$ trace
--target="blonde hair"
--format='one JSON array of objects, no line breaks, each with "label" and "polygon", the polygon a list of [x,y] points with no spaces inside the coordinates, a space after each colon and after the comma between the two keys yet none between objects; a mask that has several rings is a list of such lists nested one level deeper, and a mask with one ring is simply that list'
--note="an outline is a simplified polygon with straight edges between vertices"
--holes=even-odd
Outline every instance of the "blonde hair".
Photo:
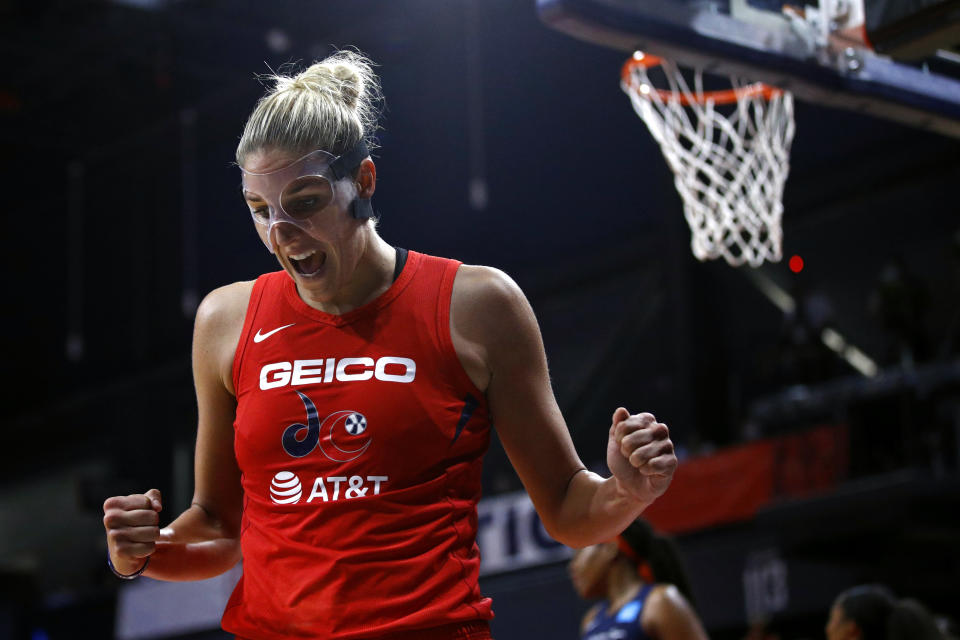
[{"label": "blonde hair", "polygon": [[272,73],[264,78],[274,86],[259,101],[247,121],[236,152],[236,160],[241,166],[249,154],[264,149],[277,149],[296,154],[305,154],[320,148],[338,156],[363,139],[371,149],[376,145],[375,135],[382,97],[379,79],[373,71],[373,63],[359,52],[344,50],[335,53],[295,75]]}]

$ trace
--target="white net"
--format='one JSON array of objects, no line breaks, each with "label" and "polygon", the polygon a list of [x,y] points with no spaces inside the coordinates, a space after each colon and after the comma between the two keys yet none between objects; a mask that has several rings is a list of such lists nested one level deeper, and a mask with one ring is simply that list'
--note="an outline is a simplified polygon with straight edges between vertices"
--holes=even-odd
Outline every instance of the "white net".
[{"label": "white net", "polygon": [[783,190],[789,168],[789,152],[794,133],[793,100],[791,93],[731,79],[733,90],[726,92],[704,92],[701,70],[694,70],[692,89],[674,63],[662,59],[660,65],[670,89],[655,89],[643,64],[628,65],[621,86],[659,144],[675,178],[675,185],[683,199],[685,216],[692,233],[692,252],[700,260],[722,257],[733,266],[748,263],[757,267],[765,261],[779,261],[781,257]]}]

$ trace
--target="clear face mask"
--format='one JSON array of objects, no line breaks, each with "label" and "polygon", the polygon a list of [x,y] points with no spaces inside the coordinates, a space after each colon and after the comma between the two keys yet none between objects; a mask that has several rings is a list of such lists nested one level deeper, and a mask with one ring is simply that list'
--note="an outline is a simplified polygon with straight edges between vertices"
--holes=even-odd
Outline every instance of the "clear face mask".
[{"label": "clear face mask", "polygon": [[273,254],[276,241],[274,234],[280,231],[280,225],[291,225],[315,239],[322,239],[323,222],[328,210],[348,209],[354,218],[365,219],[372,216],[372,208],[369,200],[358,197],[351,173],[369,155],[366,145],[362,141],[339,157],[322,150],[316,150],[278,170],[262,174],[248,172],[241,167],[243,192],[255,223],[268,250]]}]

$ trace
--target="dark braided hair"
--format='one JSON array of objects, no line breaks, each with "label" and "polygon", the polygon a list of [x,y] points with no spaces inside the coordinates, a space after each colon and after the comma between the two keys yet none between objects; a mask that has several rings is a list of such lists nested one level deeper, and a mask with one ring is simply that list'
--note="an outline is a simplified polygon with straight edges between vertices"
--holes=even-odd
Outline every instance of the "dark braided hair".
[{"label": "dark braided hair", "polygon": [[896,603],[887,621],[887,640],[944,640],[945,636],[939,629],[935,618],[923,604],[913,599],[902,599]]},{"label": "dark braided hair", "polygon": [[691,605],[695,607],[695,602],[689,580],[686,573],[679,550],[672,538],[656,534],[649,523],[642,519],[636,519],[620,536],[634,552],[639,559],[644,560],[648,563],[654,578],[657,582],[673,584],[681,592]]},{"label": "dark braided hair", "polygon": [[896,600],[891,591],[882,585],[870,584],[852,587],[839,595],[836,602],[842,610],[845,618],[854,622],[860,630],[862,635],[862,640],[886,640],[887,620],[894,606]]}]

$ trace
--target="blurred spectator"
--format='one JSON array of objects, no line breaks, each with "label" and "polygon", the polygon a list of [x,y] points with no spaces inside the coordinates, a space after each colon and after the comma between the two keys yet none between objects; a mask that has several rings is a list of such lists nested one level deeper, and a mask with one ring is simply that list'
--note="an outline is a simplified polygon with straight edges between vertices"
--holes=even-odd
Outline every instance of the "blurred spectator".
[{"label": "blurred spectator", "polygon": [[827,640],[946,640],[940,631],[934,618],[922,604],[912,599],[898,600],[889,589],[881,585],[861,585],[846,590],[838,596],[831,609],[825,630]]},{"label": "blurred spectator", "polygon": [[927,639],[934,640],[945,640],[933,615],[918,601],[911,599],[904,599],[897,602],[894,607],[887,624],[887,636],[888,640],[912,639],[923,640]]},{"label": "blurred spectator", "polygon": [[842,366],[836,354],[823,343],[821,336],[824,329],[832,324],[834,314],[832,305],[826,295],[818,291],[809,291],[798,285],[793,288],[792,294],[795,304],[793,309],[784,313],[778,352],[778,371],[780,382],[785,385],[816,383],[833,377],[841,371]]},{"label": "blurred spectator", "polygon": [[909,272],[902,258],[896,256],[884,266],[869,300],[869,308],[872,315],[879,321],[887,336],[887,344],[883,356],[883,361],[890,364],[896,363],[903,367],[910,367],[916,362],[927,359],[929,355],[929,340],[925,325],[925,318],[929,301],[928,291],[920,279]]}]

